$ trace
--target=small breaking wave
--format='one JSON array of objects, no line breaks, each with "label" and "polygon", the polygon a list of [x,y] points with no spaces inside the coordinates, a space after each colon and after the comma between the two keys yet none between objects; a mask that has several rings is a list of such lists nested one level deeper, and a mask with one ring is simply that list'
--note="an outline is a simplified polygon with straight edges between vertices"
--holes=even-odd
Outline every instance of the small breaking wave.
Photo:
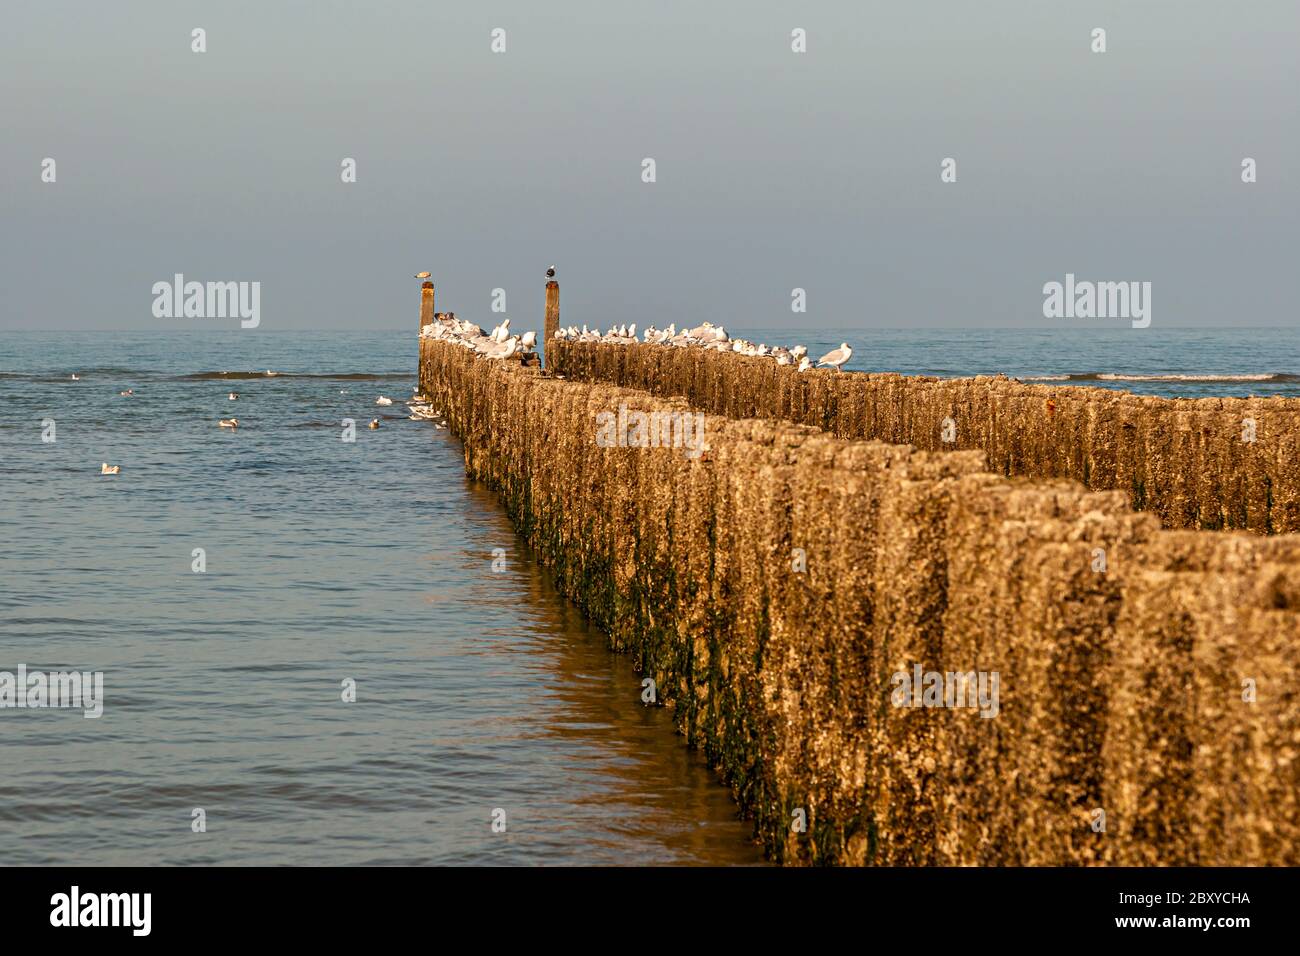
[{"label": "small breaking wave", "polygon": [[1077,374],[1026,376],[1020,377],[1023,382],[1047,382],[1052,381],[1075,382],[1100,381],[1109,382],[1185,382],[1189,383],[1242,382],[1293,382],[1300,381],[1300,375],[1280,373],[1232,374],[1224,373],[1210,373],[1192,374],[1176,373],[1158,374],[1114,373],[1081,373]]},{"label": "small breaking wave", "polygon": [[414,373],[313,373],[281,372],[267,370],[262,372],[246,371],[209,371],[193,373],[175,377],[177,381],[261,379],[271,377],[280,377],[294,379],[312,379],[346,381],[389,380],[414,379]]}]

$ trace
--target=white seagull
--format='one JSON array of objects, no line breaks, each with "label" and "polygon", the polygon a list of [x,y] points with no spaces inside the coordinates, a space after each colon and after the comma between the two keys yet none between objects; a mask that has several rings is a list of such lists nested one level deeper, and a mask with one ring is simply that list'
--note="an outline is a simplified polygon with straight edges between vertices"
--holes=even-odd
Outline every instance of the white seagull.
[{"label": "white seagull", "polygon": [[228,419],[223,419],[219,420],[219,427],[233,429],[237,428],[239,424],[237,418],[232,418]]},{"label": "white seagull", "polygon": [[431,273],[429,271],[426,271],[415,274],[414,277],[420,279],[427,279],[431,277]]},{"label": "white seagull", "polygon": [[522,335],[521,344],[525,349],[530,349],[535,346],[537,334],[535,330],[529,330]]},{"label": "white seagull", "polygon": [[120,471],[120,466],[116,465],[111,466],[105,461],[101,466],[101,475],[117,475]]},{"label": "white seagull", "polygon": [[819,364],[836,368],[837,372],[841,370],[841,366],[848,362],[852,355],[852,350],[847,343],[841,343],[840,348],[832,351],[822,356],[819,360]]},{"label": "white seagull", "polygon": [[512,337],[503,344],[497,345],[487,352],[487,357],[491,359],[507,359],[514,355],[518,346],[518,339]]},{"label": "white seagull", "polygon": [[229,400],[233,401],[238,399],[238,393],[230,392],[228,397],[228,401]]},{"label": "white seagull", "polygon": [[385,406],[392,405],[393,403],[392,399],[384,396],[380,395],[377,399],[375,404]]}]

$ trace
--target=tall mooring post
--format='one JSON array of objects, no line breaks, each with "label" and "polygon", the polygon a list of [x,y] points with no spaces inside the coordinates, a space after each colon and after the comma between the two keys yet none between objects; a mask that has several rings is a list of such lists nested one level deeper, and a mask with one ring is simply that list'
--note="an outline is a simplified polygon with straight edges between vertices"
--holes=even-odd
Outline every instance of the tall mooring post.
[{"label": "tall mooring post", "polygon": [[435,307],[435,289],[433,281],[425,280],[422,285],[422,289],[420,313],[420,330],[434,321]]},{"label": "tall mooring post", "polygon": [[[559,328],[559,288],[557,280],[551,279],[546,285],[544,329],[544,345],[548,344]],[[548,358],[547,364],[548,368],[550,363]]]}]

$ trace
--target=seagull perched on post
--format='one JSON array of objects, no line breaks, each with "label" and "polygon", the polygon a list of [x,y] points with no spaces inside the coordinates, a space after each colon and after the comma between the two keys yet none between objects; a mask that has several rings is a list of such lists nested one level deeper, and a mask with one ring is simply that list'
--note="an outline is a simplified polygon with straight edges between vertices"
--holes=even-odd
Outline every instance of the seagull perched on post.
[{"label": "seagull perched on post", "polygon": [[429,271],[426,271],[418,273],[413,277],[420,279],[427,279],[431,277],[431,273]]},{"label": "seagull perched on post", "polygon": [[548,279],[553,279],[556,273],[555,266],[551,265],[547,269],[545,274]]},{"label": "seagull perched on post", "polygon": [[842,370],[841,367],[851,358],[852,350],[847,343],[841,343],[840,348],[832,351],[822,356],[819,360],[819,364],[836,368],[837,372]]}]

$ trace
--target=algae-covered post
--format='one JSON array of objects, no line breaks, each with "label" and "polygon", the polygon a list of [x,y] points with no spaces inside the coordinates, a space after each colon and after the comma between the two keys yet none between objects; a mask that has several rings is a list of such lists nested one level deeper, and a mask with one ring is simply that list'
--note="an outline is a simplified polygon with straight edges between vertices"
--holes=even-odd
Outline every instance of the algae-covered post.
[{"label": "algae-covered post", "polygon": [[425,280],[422,285],[422,289],[420,313],[420,329],[433,323],[435,312],[435,290],[434,283],[430,280]]},{"label": "algae-covered post", "polygon": [[662,397],[680,396],[705,413],[787,420],[824,429],[837,437],[913,445],[927,451],[981,450],[997,473],[1041,479],[1072,478],[1095,490],[1124,490],[1134,508],[1155,513],[1166,528],[1245,529],[1262,534],[1300,533],[1300,399],[1288,397],[1161,398],[1095,387],[1028,384],[1001,376],[949,379],[881,373],[842,375],[819,370],[800,373],[795,365],[775,366],[769,358],[708,350],[561,340],[548,356],[548,368],[569,378],[650,391]]},{"label": "algae-covered post", "polygon": [[559,326],[559,289],[557,280],[552,279],[547,282],[546,289],[544,327],[544,347],[549,346],[551,340],[558,330]]},{"label": "algae-covered post", "polygon": [[[621,650],[629,651],[687,737],[725,777],[770,855],[786,863],[918,865],[1295,865],[1300,862],[1300,699],[1288,690],[1300,683],[1300,536],[1162,530],[1158,516],[1131,512],[1124,489],[1093,491],[1062,477],[1013,478],[988,470],[985,450],[933,450],[840,437],[804,424],[706,415],[707,455],[691,456],[669,443],[607,440],[600,418],[638,413],[652,419],[697,412],[685,400],[598,381],[624,356],[632,376],[650,348],[684,364],[665,391],[711,361],[734,392],[708,401],[754,405],[761,381],[740,356],[642,344],[593,348],[557,338],[553,366],[567,377],[545,376],[430,337],[421,342],[421,384],[462,441],[468,474],[493,488],[554,581]],[[834,403],[845,426],[866,419],[844,411],[858,375],[809,371],[809,405]],[[927,415],[918,431],[937,431],[938,419],[973,403],[940,402],[919,382],[899,394],[897,417]],[[1020,401],[1020,421],[1032,421],[1043,402]],[[989,379],[962,387],[1006,391],[1010,383]],[[1055,416],[1064,414],[1072,397],[1057,391]]]}]

